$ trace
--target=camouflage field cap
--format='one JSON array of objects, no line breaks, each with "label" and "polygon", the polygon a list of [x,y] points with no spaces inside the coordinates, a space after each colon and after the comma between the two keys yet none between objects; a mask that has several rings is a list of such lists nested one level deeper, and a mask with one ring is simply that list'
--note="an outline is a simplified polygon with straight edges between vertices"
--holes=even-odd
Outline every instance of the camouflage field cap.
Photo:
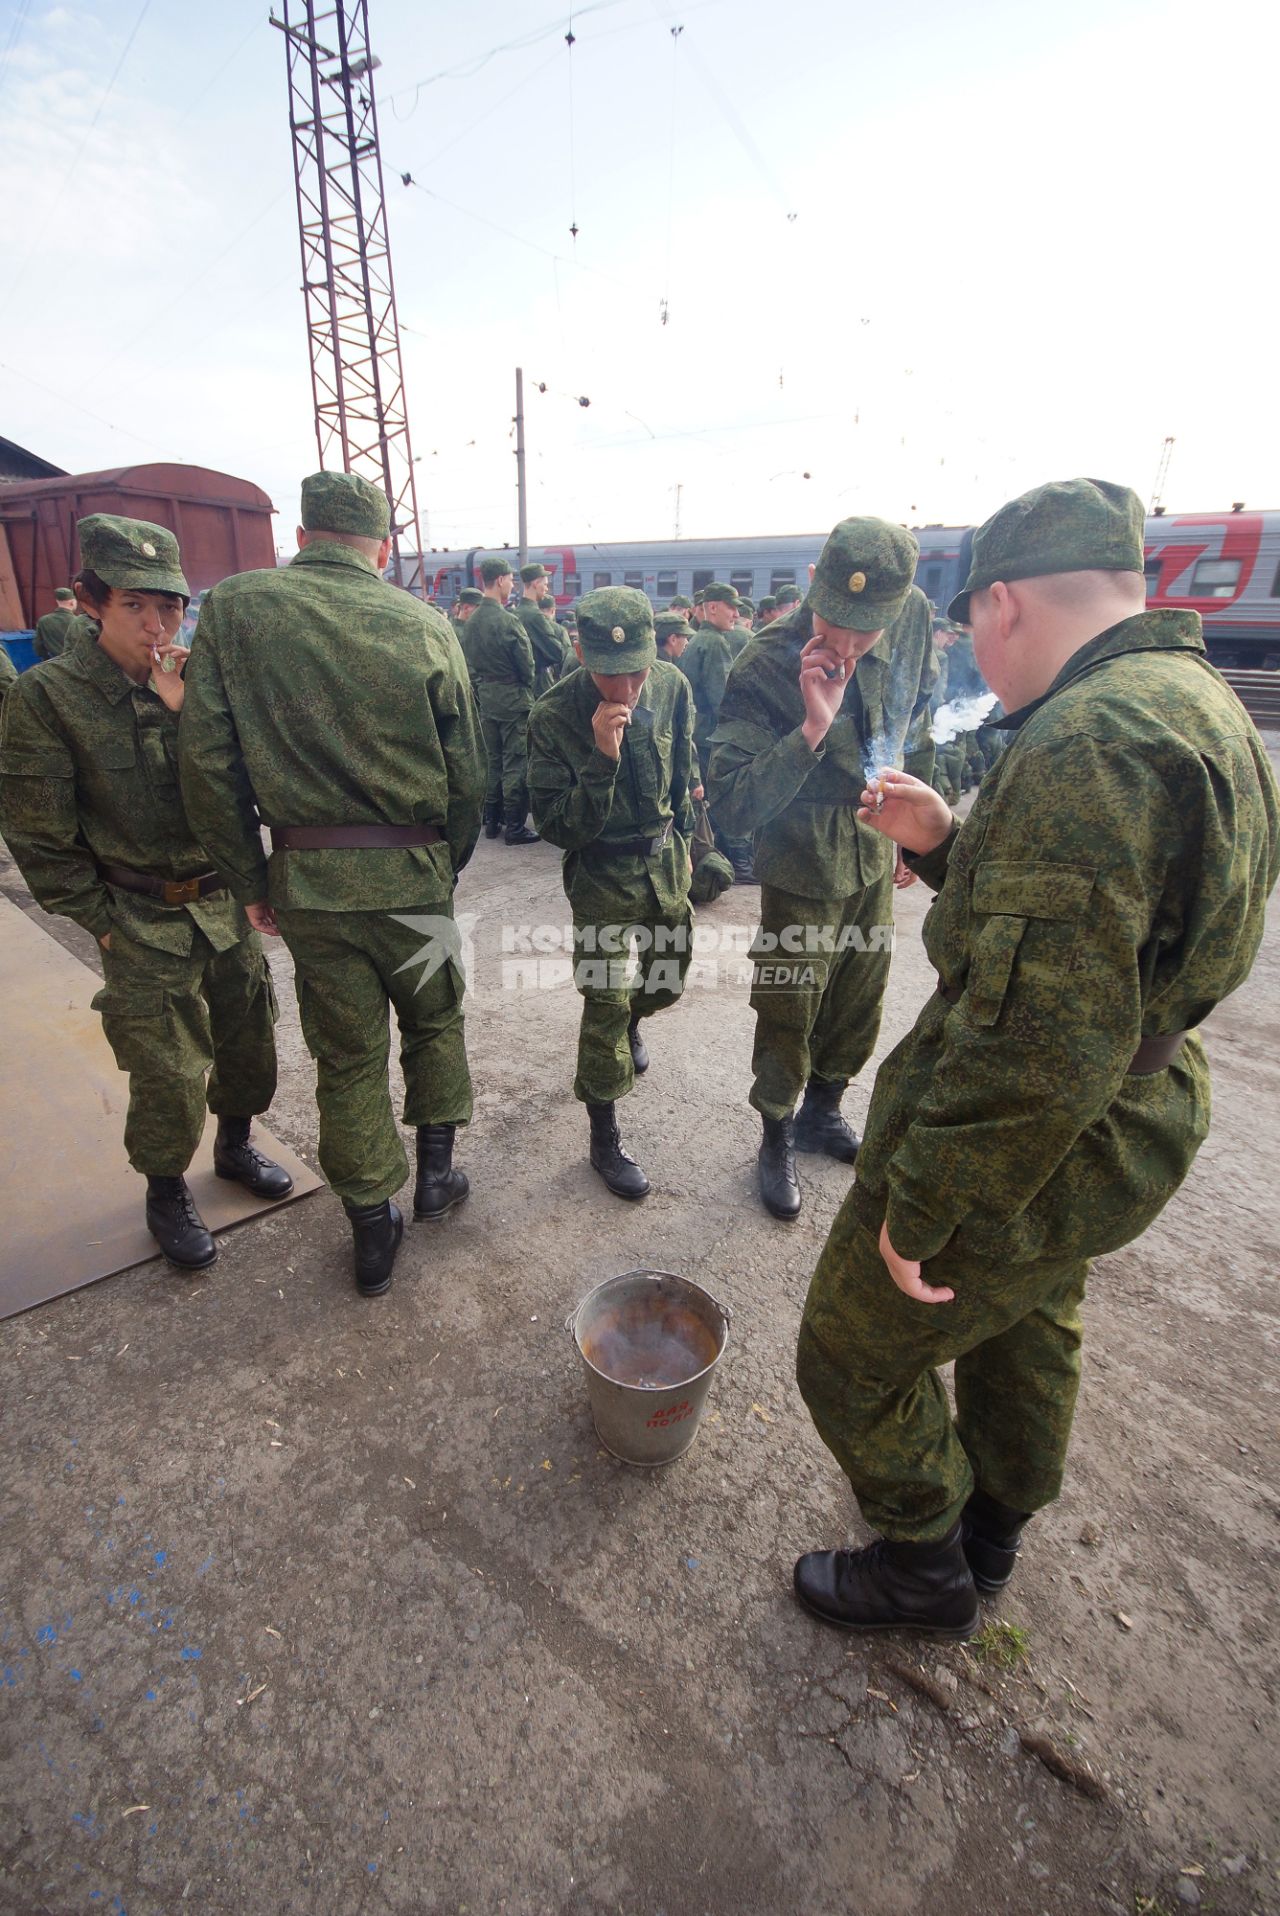
[{"label": "camouflage field cap", "polygon": [[671,611],[682,610],[686,611],[692,609],[693,603],[692,599],[683,595],[676,595],[669,602],[667,610]]},{"label": "camouflage field cap", "polygon": [[736,606],[738,602],[737,592],[732,585],[718,581],[713,581],[704,588],[702,595],[702,602],[721,602]]},{"label": "camouflage field cap", "polygon": [[1145,508],[1135,492],[1125,487],[1101,480],[1080,478],[1038,486],[1002,507],[974,533],[968,578],[947,608],[950,619],[968,624],[970,594],[1000,581],[1013,581],[1069,572],[1094,570],[1140,572],[1144,571]]},{"label": "camouflage field cap", "polygon": [[79,521],[77,531],[83,568],[96,574],[107,585],[118,590],[141,590],[178,595],[189,601],[192,592],[182,571],[178,544],[171,530],[149,522],[105,514],[94,514]]},{"label": "camouflage field cap", "polygon": [[385,493],[365,479],[355,473],[322,471],[304,478],[301,488],[301,521],[303,529],[310,532],[338,532],[376,540],[388,538],[390,531],[390,507]]},{"label": "camouflage field cap", "polygon": [[704,590],[700,589],[694,593],[693,600],[693,608],[699,608],[704,604],[705,596]]},{"label": "camouflage field cap", "polygon": [[902,527],[876,518],[853,518],[840,522],[830,534],[822,550],[808,594],[809,607],[837,626],[866,632],[882,630],[891,625],[903,607],[913,579],[919,550],[916,538]]},{"label": "camouflage field cap", "polygon": [[473,586],[466,586],[459,591],[457,601],[459,605],[477,605],[483,602],[483,593],[477,588]]},{"label": "camouflage field cap", "polygon": [[519,575],[522,582],[527,583],[533,583],[540,579],[544,579],[548,577],[547,571],[541,563],[533,562],[521,566]]},{"label": "camouflage field cap", "polygon": [[779,614],[783,613],[788,607],[800,603],[803,596],[798,586],[793,583],[788,583],[779,587],[774,600],[774,606]]},{"label": "camouflage field cap", "polygon": [[657,614],[654,620],[655,636],[659,643],[672,636],[683,636],[689,640],[696,636],[694,628],[687,623],[682,611],[669,609]]},{"label": "camouflage field cap", "polygon": [[757,613],[761,615],[773,613],[777,603],[776,597],[772,595],[766,595],[759,600],[757,607]]},{"label": "camouflage field cap", "polygon": [[55,601],[60,603],[74,605],[75,601],[75,594],[73,589],[69,586],[56,588],[54,594]]},{"label": "camouflage field cap", "polygon": [[477,569],[486,585],[492,585],[504,576],[512,576],[512,566],[508,559],[497,556],[482,558]]},{"label": "camouflage field cap", "polygon": [[580,598],[577,607],[577,635],[587,670],[604,674],[624,674],[641,671],[653,665],[657,657],[653,612],[646,594],[626,586],[596,589]]},{"label": "camouflage field cap", "polygon": [[737,602],[739,611],[742,611],[754,616],[756,609],[754,601],[750,598],[739,595]]}]

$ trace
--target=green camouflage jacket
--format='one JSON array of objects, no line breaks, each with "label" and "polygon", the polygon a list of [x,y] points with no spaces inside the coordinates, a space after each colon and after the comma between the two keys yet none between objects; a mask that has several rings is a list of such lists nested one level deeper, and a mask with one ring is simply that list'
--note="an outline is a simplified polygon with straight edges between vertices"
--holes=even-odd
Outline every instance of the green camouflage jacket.
[{"label": "green camouflage jacket", "polygon": [[0,706],[2,706],[5,695],[17,681],[19,674],[6,647],[0,642]]},{"label": "green camouflage jacket", "polygon": [[50,913],[67,916],[99,939],[117,924],[139,942],[186,956],[197,924],[218,951],[230,948],[243,935],[244,923],[228,894],[216,894],[185,907],[172,907],[103,882],[97,864],[115,865],[177,881],[209,872],[214,862],[197,841],[182,806],[178,782],[178,719],[148,686],[138,686],[97,646],[96,627],[86,620],[63,655],[21,675],[5,700],[0,760],[0,829],[34,897]]},{"label": "green camouflage jacket", "polygon": [[689,643],[679,663],[679,668],[688,680],[692,689],[696,713],[696,730],[700,738],[709,740],[716,723],[734,656],[727,634],[708,624],[703,624]]},{"label": "green camouflage jacket", "polygon": [[[624,730],[618,763],[595,746],[591,719],[602,698],[589,672],[579,669],[552,687],[536,704],[528,720],[529,790],[535,827],[544,839],[564,850],[564,886],[577,916],[604,919],[626,910],[626,901],[651,886],[664,910],[675,906],[687,893],[690,873],[686,840],[692,835],[692,700],[687,682],[675,666],[659,660],[650,670],[631,721]],[[659,855],[607,855],[592,848],[616,840],[660,836],[670,823],[674,830]]]},{"label": "green camouflage jacket", "polygon": [[525,716],[532,701],[536,670],[533,649],[522,621],[490,597],[477,606],[468,621],[467,661],[482,717],[505,721]]},{"label": "green camouflage jacket", "polygon": [[899,619],[856,664],[839,713],[815,754],[803,738],[804,706],[799,684],[800,655],[813,630],[807,605],[752,639],[730,674],[713,740],[707,793],[718,828],[734,836],[755,835],[754,869],[762,880],[803,896],[832,899],[849,897],[885,874],[894,854],[885,837],[858,824],[856,810],[869,775],[886,764],[902,764],[904,743],[913,719],[926,704],[933,666],[930,607],[923,594],[913,587]]},{"label": "green camouflage jacket", "polygon": [[63,654],[81,630],[89,631],[91,621],[74,611],[56,610],[41,617],[36,624],[33,639],[33,649],[38,660],[47,660]]},{"label": "green camouflage jacket", "polygon": [[1262,935],[1266,899],[1280,869],[1280,796],[1262,743],[1239,701],[1206,661],[1196,613],[1150,611],[1110,628],[1069,660],[1045,696],[1004,722],[1011,744],[984,780],[969,817],[940,850],[911,863],[938,892],[923,933],[930,960],[958,1003],[936,994],[879,1071],[859,1157],[853,1208],[874,1229],[887,1214],[891,1242],[904,1257],[926,1259],[951,1242],[980,1260],[1087,1257],[1113,1250],[1144,1230],[1183,1179],[1209,1124],[1208,1072],[1200,1037],[1192,1035],[1170,1067],[1149,1075],[1126,1075],[1140,1038],[1194,1028],[1247,977]]},{"label": "green camouflage jacket", "polygon": [[567,645],[558,622],[541,610],[537,601],[523,598],[514,610],[529,640],[535,663],[535,696],[540,696],[559,676],[565,668]]},{"label": "green camouflage jacket", "polygon": [[[218,584],[200,606],[178,739],[183,795],[193,826],[242,903],[266,898],[284,908],[370,910],[407,907],[448,896],[478,837],[485,759],[463,659],[445,619],[411,595],[383,581],[368,560],[348,546],[322,539],[307,545],[286,568],[242,573]],[[266,861],[258,823],[270,825],[436,824],[446,843],[419,848],[277,851]]]}]

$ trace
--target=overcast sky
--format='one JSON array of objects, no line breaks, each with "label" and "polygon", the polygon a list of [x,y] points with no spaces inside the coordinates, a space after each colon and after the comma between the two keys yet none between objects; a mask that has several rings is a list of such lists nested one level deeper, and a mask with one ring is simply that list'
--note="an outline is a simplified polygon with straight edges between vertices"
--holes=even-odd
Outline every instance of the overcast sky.
[{"label": "overcast sky", "polygon": [[[525,367],[532,541],[669,537],[712,535],[821,530],[851,512],[967,524],[1037,481],[1083,473],[1125,481],[1149,498],[1165,435],[1176,438],[1165,498],[1171,510],[1280,506],[1274,95],[1280,12],[1272,0],[1205,6],[1177,0],[916,0],[908,7],[843,0],[604,0],[557,14],[546,0],[370,0],[384,166],[424,544],[441,547],[514,541],[513,368]],[[0,0],[0,192],[0,433],[72,471],[173,458],[236,473],[265,487],[278,508],[277,541],[292,548],[299,478],[316,464],[287,112],[285,47],[261,0]]]}]

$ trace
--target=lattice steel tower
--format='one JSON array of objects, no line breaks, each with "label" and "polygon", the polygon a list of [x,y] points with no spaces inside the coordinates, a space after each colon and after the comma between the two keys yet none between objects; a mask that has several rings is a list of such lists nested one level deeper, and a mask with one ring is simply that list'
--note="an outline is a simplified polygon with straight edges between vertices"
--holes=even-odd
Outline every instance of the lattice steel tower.
[{"label": "lattice steel tower", "polygon": [[355,471],[385,489],[391,508],[393,547],[388,576],[421,592],[421,566],[412,580],[401,567],[401,556],[422,552],[389,243],[373,81],[377,60],[370,51],[367,0],[284,0],[283,19],[271,18],[286,39],[292,141],[317,439],[321,468]]}]

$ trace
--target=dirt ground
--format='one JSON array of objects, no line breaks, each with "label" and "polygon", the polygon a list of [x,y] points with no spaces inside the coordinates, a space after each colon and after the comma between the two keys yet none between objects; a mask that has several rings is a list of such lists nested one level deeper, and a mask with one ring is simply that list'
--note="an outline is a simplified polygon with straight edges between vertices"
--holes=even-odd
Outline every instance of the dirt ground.
[{"label": "dirt ground", "polygon": [[[154,1261],[0,1326],[4,1509],[0,1638],[0,1910],[123,1916],[621,1912],[658,1916],[1022,1913],[1278,1910],[1276,1273],[1280,1270],[1280,929],[1275,926],[1251,982],[1212,1019],[1215,1127],[1184,1191],[1143,1241],[1097,1266],[1088,1307],[1085,1379],[1066,1494],[1031,1527],[1014,1586],[984,1612],[998,1627],[966,1648],[844,1638],[800,1613],[789,1590],[795,1554],[862,1534],[847,1486],[813,1431],[792,1380],[795,1336],[807,1280],[849,1174],[833,1162],[801,1159],[807,1208],[792,1228],[771,1222],[754,1199],[749,1004],[732,957],[648,1031],[653,1067],[624,1108],[625,1136],[655,1185],[641,1206],[613,1200],[586,1164],[584,1115],[569,1091],[578,1005],[571,988],[503,988],[502,926],[565,922],[556,853],[482,843],[457,900],[476,921],[477,988],[468,1018],[477,1114],[457,1153],[474,1186],[470,1202],[442,1226],[409,1226],[390,1295],[362,1301],[351,1287],[346,1221],[328,1191],[225,1235],[218,1267],[192,1279]],[[696,1444],[668,1470],[632,1470],[600,1449],[565,1316],[599,1278],[642,1264],[692,1275],[733,1309],[732,1334]],[[283,1081],[270,1123],[312,1162],[315,1106],[284,951],[274,946]],[[908,1027],[931,982],[918,935],[928,899],[920,886],[904,895],[880,1054]],[[736,890],[701,915],[704,927],[748,926],[758,893]],[[91,942],[34,914],[91,964]],[[846,1101],[857,1121],[869,1097],[870,1070]],[[10,864],[0,887],[35,912]]]}]

